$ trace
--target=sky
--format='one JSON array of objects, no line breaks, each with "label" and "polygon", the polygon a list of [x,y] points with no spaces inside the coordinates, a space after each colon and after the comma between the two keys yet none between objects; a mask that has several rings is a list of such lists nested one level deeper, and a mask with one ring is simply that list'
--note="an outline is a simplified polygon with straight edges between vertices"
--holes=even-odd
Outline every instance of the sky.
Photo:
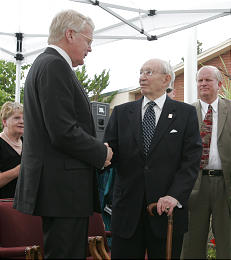
[{"label": "sky", "polygon": [[[151,58],[159,58],[170,61],[172,67],[181,62],[181,58],[185,55],[189,30],[185,30],[180,32],[167,36],[161,38],[156,41],[130,40],[123,40],[97,46],[93,46],[92,52],[86,57],[85,62],[89,76],[91,77],[95,74],[99,74],[105,69],[110,71],[110,83],[105,92],[126,88],[133,88],[138,87],[138,78],[140,68],[144,62]],[[1,0],[0,32],[10,33],[21,32],[29,34],[48,34],[48,29],[53,16],[58,12],[62,10],[72,8],[86,15],[91,17],[95,24],[97,30],[119,21],[110,15],[96,6],[65,0]],[[195,0],[193,1],[179,0],[106,0],[104,2],[125,6],[144,9],[168,10],[207,9],[231,9],[231,2],[226,0]],[[202,44],[202,49],[205,50],[231,38],[231,32],[230,28],[231,20],[231,15],[196,26],[197,38]],[[24,41],[23,48],[31,51],[35,48],[39,47],[38,40],[44,43],[47,38],[31,38],[30,41]],[[15,37],[13,42],[9,42],[4,37],[0,37],[0,47],[10,50],[15,51]],[[124,12],[125,17],[129,18],[130,13]],[[0,58],[4,58],[2,52],[0,52]]]}]

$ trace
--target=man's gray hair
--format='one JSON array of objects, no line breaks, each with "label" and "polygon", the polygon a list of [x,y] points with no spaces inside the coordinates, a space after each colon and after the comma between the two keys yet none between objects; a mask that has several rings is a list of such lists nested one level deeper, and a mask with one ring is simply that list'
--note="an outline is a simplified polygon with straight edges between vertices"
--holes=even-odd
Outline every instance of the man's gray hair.
[{"label": "man's gray hair", "polygon": [[201,71],[205,68],[207,68],[213,70],[214,73],[218,82],[222,82],[223,80],[223,78],[221,73],[215,66],[209,65],[205,65],[207,66],[202,66],[198,71],[196,75],[196,81],[198,78],[198,76]]},{"label": "man's gray hair", "polygon": [[77,32],[79,32],[84,29],[85,25],[88,24],[93,30],[94,28],[94,24],[91,18],[85,16],[73,10],[67,10],[59,13],[54,17],[51,23],[49,30],[48,44],[54,44],[60,41],[64,36],[67,29],[71,29]]},{"label": "man's gray hair", "polygon": [[172,67],[169,62],[159,59],[161,67],[162,73],[167,74],[169,74],[171,76],[171,80],[169,84],[169,87],[173,87],[173,86],[175,79],[175,72],[174,72]]}]

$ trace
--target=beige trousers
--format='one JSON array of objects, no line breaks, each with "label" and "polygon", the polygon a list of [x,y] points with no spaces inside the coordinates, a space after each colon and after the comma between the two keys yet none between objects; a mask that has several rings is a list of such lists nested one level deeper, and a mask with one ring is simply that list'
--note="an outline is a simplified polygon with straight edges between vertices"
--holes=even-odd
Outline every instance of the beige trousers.
[{"label": "beige trousers", "polygon": [[225,186],[223,176],[202,176],[200,189],[198,192],[193,191],[189,200],[189,229],[184,238],[182,254],[182,259],[207,259],[207,249],[208,237],[210,222],[210,218],[212,215],[212,230],[215,238],[216,246],[216,259],[231,259],[231,218],[226,196],[225,191]]}]

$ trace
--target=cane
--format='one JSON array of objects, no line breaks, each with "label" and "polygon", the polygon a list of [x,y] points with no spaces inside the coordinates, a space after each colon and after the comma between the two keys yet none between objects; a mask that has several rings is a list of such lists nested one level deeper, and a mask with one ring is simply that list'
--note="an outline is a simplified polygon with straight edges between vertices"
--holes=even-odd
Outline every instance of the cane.
[{"label": "cane", "polygon": [[[173,215],[169,215],[171,216],[168,216],[168,228],[167,233],[166,250],[166,258],[167,260],[171,260],[172,245],[172,241],[173,225]],[[151,216],[155,216],[154,215],[152,211],[155,207],[156,209],[157,203],[152,203],[147,206],[147,210]]]}]

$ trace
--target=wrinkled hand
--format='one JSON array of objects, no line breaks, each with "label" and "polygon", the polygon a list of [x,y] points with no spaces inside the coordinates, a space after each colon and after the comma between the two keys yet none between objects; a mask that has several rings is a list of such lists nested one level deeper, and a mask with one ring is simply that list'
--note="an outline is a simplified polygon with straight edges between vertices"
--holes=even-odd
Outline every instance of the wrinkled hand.
[{"label": "wrinkled hand", "polygon": [[162,214],[164,211],[168,216],[172,215],[173,210],[176,206],[178,202],[176,199],[170,196],[167,196],[163,197],[158,200],[157,207],[157,211],[159,215],[163,215]]},{"label": "wrinkled hand", "polygon": [[106,160],[104,164],[104,167],[106,167],[110,165],[111,164],[111,160],[113,155],[113,151],[112,151],[111,147],[109,147],[108,143],[104,143],[104,144],[107,148],[107,155]]}]

